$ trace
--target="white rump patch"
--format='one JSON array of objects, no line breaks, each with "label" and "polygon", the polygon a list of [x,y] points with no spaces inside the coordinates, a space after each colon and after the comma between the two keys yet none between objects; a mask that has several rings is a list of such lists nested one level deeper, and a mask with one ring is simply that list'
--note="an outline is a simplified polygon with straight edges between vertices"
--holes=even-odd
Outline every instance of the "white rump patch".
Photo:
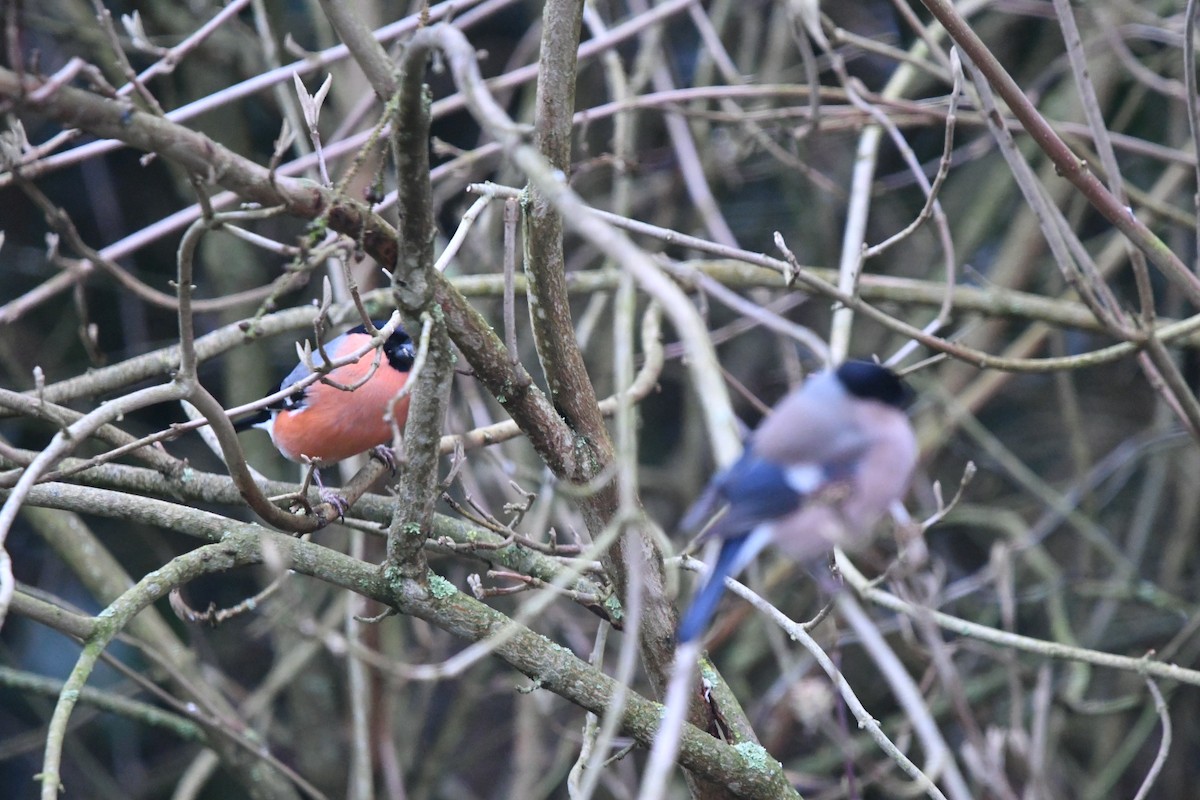
[{"label": "white rump patch", "polygon": [[804,463],[787,468],[784,472],[786,481],[789,487],[803,495],[808,495],[813,493],[821,487],[827,480],[824,468],[818,464]]}]

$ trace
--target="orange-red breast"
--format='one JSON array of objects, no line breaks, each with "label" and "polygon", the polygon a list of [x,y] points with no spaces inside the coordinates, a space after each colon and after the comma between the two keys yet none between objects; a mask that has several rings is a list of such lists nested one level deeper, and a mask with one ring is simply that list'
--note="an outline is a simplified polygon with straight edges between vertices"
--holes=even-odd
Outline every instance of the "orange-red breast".
[{"label": "orange-red breast", "polygon": [[[383,356],[374,372],[363,382],[371,369],[376,354],[371,350],[353,362],[333,369],[327,377],[341,386],[357,386],[350,392],[322,382],[318,381],[249,417],[234,423],[238,431],[257,426],[268,431],[274,444],[287,459],[300,462],[304,456],[323,464],[332,464],[381,445],[389,445],[393,439],[392,428],[386,418],[389,411],[400,427],[404,427],[409,401],[407,394],[397,402],[396,397],[405,384],[415,357],[413,341],[402,328],[398,327],[383,345]],[[326,343],[325,350],[332,359],[336,360],[366,344],[371,338],[362,324]],[[311,370],[301,362],[281,381],[280,390],[285,389],[308,376]],[[313,363],[319,366],[325,363],[319,349],[312,353]],[[376,328],[383,327],[384,321],[374,321]]]}]

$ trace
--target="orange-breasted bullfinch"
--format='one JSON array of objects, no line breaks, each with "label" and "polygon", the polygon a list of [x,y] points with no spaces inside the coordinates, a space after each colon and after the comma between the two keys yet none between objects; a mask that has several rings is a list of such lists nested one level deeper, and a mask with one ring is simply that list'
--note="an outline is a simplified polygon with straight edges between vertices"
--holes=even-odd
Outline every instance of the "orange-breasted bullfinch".
[{"label": "orange-breasted bullfinch", "polygon": [[784,398],[749,438],[742,458],[715,477],[682,522],[684,530],[696,530],[724,506],[727,510],[705,533],[705,537],[723,540],[716,566],[684,615],[677,632],[680,642],[690,642],[703,634],[724,591],[725,578],[739,574],[769,543],[806,566],[836,546],[852,548],[865,544],[878,520],[906,491],[918,457],[917,441],[904,410],[912,393],[890,369],[866,361],[847,361],[834,370],[815,374]]},{"label": "orange-breasted bullfinch", "polygon": [[[409,399],[407,395],[397,401],[396,396],[404,386],[415,359],[414,344],[403,328],[397,327],[383,345],[383,356],[372,374],[376,351],[369,351],[353,362],[333,369],[326,377],[342,386],[356,386],[351,392],[318,381],[249,417],[234,423],[238,431],[257,426],[267,430],[279,451],[288,459],[299,462],[303,456],[326,466],[382,445],[390,445],[393,438],[392,428],[386,417],[390,408],[396,423],[402,428],[406,421]],[[336,360],[367,344],[371,338],[362,324],[328,342],[324,349],[331,359]],[[311,370],[301,362],[281,381],[280,390],[286,389],[309,375]],[[318,366],[326,363],[319,348],[312,353],[312,362]],[[384,327],[384,321],[374,321],[376,328]]]}]

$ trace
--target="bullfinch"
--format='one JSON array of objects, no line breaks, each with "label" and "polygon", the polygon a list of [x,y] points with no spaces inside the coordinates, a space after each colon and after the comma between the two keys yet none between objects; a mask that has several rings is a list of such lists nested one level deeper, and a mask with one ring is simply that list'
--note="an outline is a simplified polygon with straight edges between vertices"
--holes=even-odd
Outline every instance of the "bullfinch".
[{"label": "bullfinch", "polygon": [[704,633],[722,595],[725,578],[739,573],[770,543],[805,566],[836,546],[847,547],[864,544],[880,518],[906,491],[918,457],[918,445],[904,409],[911,396],[909,388],[889,369],[867,361],[847,361],[834,370],[814,374],[787,396],[749,437],[742,458],[715,477],[681,523],[684,530],[696,530],[724,506],[727,510],[705,533],[705,537],[723,540],[719,555],[708,579],[682,618],[677,634],[681,643],[692,641]]},{"label": "bullfinch", "polygon": [[[390,405],[395,422],[402,428],[406,421],[409,399],[407,395],[397,401],[396,396],[404,386],[415,359],[414,344],[403,328],[397,327],[383,345],[383,356],[373,374],[363,382],[375,359],[375,352],[369,351],[353,362],[333,369],[326,377],[340,385],[357,387],[349,391],[318,381],[249,417],[234,423],[238,431],[257,426],[268,431],[275,446],[289,460],[300,462],[303,456],[320,464],[331,464],[393,441],[392,428],[386,418]],[[324,345],[325,352],[335,360],[365,345],[371,338],[363,325],[358,325]],[[280,390],[286,389],[311,374],[309,368],[301,362],[281,381]],[[312,353],[313,363],[319,366],[326,363],[319,349]],[[384,321],[374,321],[376,328],[384,327]]]}]

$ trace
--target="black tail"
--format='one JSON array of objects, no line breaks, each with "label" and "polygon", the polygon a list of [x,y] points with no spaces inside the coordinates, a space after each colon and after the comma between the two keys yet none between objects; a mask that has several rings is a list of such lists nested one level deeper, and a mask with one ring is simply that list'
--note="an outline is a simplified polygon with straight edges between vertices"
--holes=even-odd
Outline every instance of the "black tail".
[{"label": "black tail", "polygon": [[267,409],[261,409],[259,411],[235,421],[234,424],[235,431],[240,432],[247,430],[254,426],[268,421],[271,417],[271,412]]}]

